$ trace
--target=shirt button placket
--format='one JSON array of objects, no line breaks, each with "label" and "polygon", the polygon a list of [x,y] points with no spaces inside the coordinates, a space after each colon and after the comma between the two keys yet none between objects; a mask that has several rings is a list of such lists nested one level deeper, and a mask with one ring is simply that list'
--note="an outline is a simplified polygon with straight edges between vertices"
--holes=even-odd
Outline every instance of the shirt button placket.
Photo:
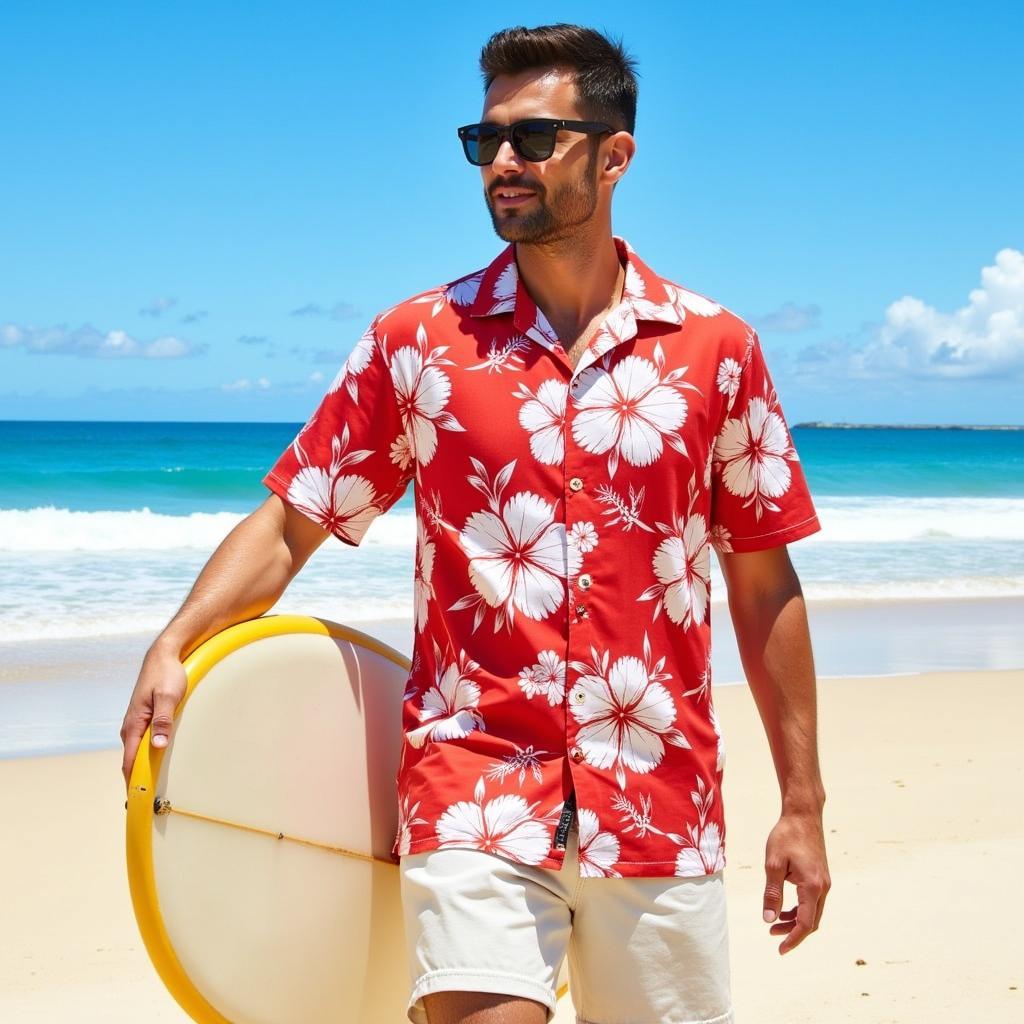
[{"label": "shirt button placket", "polygon": [[[589,627],[590,617],[586,594],[593,582],[590,573],[582,573],[567,581],[567,664],[564,702],[567,758],[574,789],[577,795],[576,806],[586,805],[585,798],[581,800],[579,792],[580,772],[584,772],[585,752],[575,739],[580,724],[572,712],[571,704],[580,707],[585,696],[582,690],[574,686],[580,673],[568,666],[573,663],[587,660],[591,643]],[[575,444],[572,436],[573,398],[574,390],[571,383],[563,429],[564,454],[563,469],[565,524],[567,536],[572,533],[575,523],[591,521],[588,510],[586,453]]]}]

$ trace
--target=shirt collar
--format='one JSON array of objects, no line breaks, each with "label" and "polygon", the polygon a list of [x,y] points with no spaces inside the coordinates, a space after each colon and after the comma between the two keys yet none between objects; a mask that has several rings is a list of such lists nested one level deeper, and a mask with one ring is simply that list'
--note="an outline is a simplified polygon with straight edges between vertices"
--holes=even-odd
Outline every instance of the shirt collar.
[{"label": "shirt collar", "polygon": [[[686,313],[680,306],[676,290],[642,261],[625,238],[612,235],[621,262],[626,266],[622,301],[608,316],[608,322],[632,337],[636,335],[636,322],[643,320],[680,325]],[[553,343],[554,334],[543,313],[537,307],[520,277],[515,257],[515,243],[510,243],[484,270],[476,296],[469,309],[469,316],[484,317],[507,313],[513,314],[515,328],[525,334],[540,333]]]}]

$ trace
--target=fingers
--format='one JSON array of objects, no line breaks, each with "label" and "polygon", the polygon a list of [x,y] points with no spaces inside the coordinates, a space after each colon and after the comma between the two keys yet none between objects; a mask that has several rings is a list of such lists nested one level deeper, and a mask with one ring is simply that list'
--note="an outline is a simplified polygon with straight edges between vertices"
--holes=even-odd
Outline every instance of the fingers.
[{"label": "fingers", "polygon": [[779,947],[779,954],[783,955],[793,949],[817,927],[818,911],[822,888],[820,883],[796,884],[798,903],[796,910],[795,920],[788,934]]},{"label": "fingers", "polygon": [[767,922],[775,921],[782,909],[783,884],[786,874],[787,866],[779,861],[768,858],[765,865],[766,881],[763,897],[763,919]]},{"label": "fingers", "polygon": [[172,726],[174,713],[178,702],[178,696],[158,687],[153,694],[153,715],[151,723],[151,741],[154,747],[162,748],[167,746]]},{"label": "fingers", "polygon": [[823,913],[826,897],[831,885],[830,876],[826,873],[823,882],[817,909],[817,913],[814,920],[814,930],[817,930]]},{"label": "fingers", "polygon": [[187,675],[183,665],[177,656],[154,646],[147,652],[120,731],[124,749],[122,768],[126,789],[130,791],[130,780],[140,745],[148,727],[153,747],[158,750],[165,749],[169,742],[175,713],[187,690]]},{"label": "fingers", "polygon": [[130,709],[124,720],[120,731],[120,735],[124,748],[122,771],[127,792],[130,787],[131,774],[141,739],[145,732],[146,722],[145,718]]}]

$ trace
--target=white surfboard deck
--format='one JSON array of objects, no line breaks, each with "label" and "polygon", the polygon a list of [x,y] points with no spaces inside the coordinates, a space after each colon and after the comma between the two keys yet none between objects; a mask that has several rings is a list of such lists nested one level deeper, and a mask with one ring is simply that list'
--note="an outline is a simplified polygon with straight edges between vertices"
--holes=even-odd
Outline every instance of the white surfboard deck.
[{"label": "white surfboard deck", "polygon": [[[153,749],[148,729],[140,745],[129,788],[127,831],[128,872],[133,904],[148,953],[172,995],[195,1021],[237,1024],[338,1024],[396,1024],[404,1020],[411,987],[400,898],[399,869],[389,855],[398,826],[397,775],[401,743],[401,705],[411,663],[400,652],[351,627],[307,616],[271,615],[240,623],[209,639],[184,660],[189,687],[177,710],[168,748]],[[567,993],[567,964],[563,963],[558,993]]]}]

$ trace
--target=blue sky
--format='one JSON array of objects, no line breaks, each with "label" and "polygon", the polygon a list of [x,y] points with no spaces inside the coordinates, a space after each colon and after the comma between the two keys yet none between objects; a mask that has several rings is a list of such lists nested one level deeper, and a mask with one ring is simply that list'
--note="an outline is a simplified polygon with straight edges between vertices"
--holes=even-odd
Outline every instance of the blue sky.
[{"label": "blue sky", "polygon": [[[0,51],[0,419],[304,420],[374,313],[402,298],[480,267],[505,245],[492,231],[476,170],[464,161],[453,129],[481,114],[478,51],[490,33],[508,25],[576,20],[620,37],[640,63],[637,155],[615,197],[612,227],[663,275],[724,304],[757,327],[789,421],[1020,423],[1024,355],[1024,89],[1017,62],[1024,18],[1011,3],[791,4],[517,4],[507,17],[493,5],[383,5],[175,3],[22,3],[5,6]],[[125,355],[96,355],[100,343]]]}]

